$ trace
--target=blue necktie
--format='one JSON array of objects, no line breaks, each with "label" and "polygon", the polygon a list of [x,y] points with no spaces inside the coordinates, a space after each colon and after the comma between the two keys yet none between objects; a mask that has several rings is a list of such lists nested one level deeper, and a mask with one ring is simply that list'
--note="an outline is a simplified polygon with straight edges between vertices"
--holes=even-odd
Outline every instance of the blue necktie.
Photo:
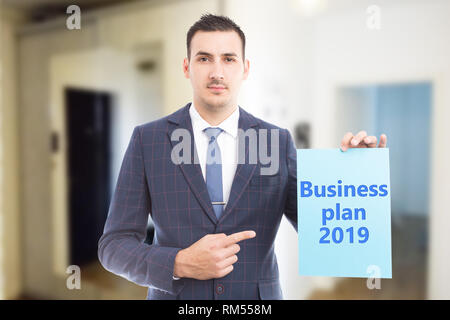
[{"label": "blue necktie", "polygon": [[207,150],[206,173],[206,182],[207,188],[213,208],[215,212],[217,218],[219,219],[223,211],[224,204],[223,199],[222,171],[221,154],[219,146],[217,142],[217,137],[223,130],[220,128],[216,128],[208,127],[203,130],[208,137],[209,142]]}]

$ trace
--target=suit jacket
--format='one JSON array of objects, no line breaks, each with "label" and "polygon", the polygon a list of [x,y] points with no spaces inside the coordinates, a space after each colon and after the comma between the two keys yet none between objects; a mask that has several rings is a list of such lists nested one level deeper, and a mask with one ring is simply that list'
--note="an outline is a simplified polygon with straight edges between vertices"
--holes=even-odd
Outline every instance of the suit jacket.
[{"label": "suit jacket", "polygon": [[[274,242],[283,213],[297,231],[297,201],[296,150],[288,130],[280,128],[255,117],[240,107],[239,129],[279,129],[279,171],[273,175],[261,175],[260,169],[264,166],[259,162],[238,164],[227,205],[219,220],[215,216],[200,166],[195,160],[195,144],[192,139],[191,163],[175,164],[171,159],[171,150],[179,142],[171,140],[171,133],[178,128],[188,129],[193,136],[188,104],[177,111],[161,119],[135,127],[122,164],[103,233],[98,244],[98,257],[104,268],[139,285],[148,287],[147,299],[282,299],[277,261],[274,249]],[[173,280],[174,259],[178,251],[189,246],[207,234],[223,233],[227,235],[244,230],[255,230],[256,237],[239,243],[241,249],[237,254],[238,260],[234,265],[234,270],[223,278],[207,280],[199,280],[188,278]],[[155,226],[153,244],[144,243],[149,213]],[[268,137],[268,151],[272,140]],[[246,142],[246,155],[250,148]]]}]

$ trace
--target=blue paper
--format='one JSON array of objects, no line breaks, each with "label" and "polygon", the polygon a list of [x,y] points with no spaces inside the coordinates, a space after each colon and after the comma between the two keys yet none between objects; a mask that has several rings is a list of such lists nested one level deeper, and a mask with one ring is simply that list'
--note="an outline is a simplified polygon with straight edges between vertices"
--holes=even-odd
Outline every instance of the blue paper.
[{"label": "blue paper", "polygon": [[321,150],[297,149],[298,230],[299,248],[299,274],[312,276],[392,278],[390,182],[389,169],[389,148],[362,148],[360,149],[350,149],[343,153],[340,149],[325,149]]}]

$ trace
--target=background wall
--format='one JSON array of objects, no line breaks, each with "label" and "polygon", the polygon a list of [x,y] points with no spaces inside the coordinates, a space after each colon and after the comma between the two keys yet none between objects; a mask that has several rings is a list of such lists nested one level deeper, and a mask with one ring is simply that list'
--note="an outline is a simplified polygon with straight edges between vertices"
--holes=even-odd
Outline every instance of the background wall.
[{"label": "background wall", "polygon": [[0,244],[0,270],[0,298],[16,297],[22,289],[21,266],[21,247],[20,230],[21,218],[20,214],[19,157],[19,126],[17,104],[17,74],[18,70],[16,30],[23,20],[22,15],[17,11],[0,7],[0,35],[1,39],[0,48]]},{"label": "background wall", "polygon": [[[53,246],[55,239],[55,228],[53,228],[53,198],[51,181],[52,163],[52,158],[50,146],[50,137],[52,128],[50,107],[51,99],[50,66],[51,56],[96,47],[95,24],[91,23],[85,23],[80,31],[70,32],[63,29],[50,29],[45,32],[26,32],[21,35],[19,40],[20,80],[19,85],[21,92],[19,104],[20,112],[19,120],[22,128],[19,146],[22,155],[20,164],[22,169],[21,183],[23,187],[22,213],[23,217],[22,231],[23,251],[23,274],[24,290],[29,295],[37,297],[59,296],[64,297],[78,293],[68,291],[65,285],[65,279],[54,274],[53,261]],[[84,294],[88,297],[95,297],[89,288],[84,288]]]}]

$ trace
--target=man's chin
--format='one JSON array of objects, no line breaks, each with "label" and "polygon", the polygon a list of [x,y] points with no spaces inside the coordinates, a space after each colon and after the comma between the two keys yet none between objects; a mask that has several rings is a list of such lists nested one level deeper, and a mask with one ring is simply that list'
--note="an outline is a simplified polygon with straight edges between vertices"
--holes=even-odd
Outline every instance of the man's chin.
[{"label": "man's chin", "polygon": [[228,106],[230,102],[229,99],[226,99],[222,97],[217,97],[210,99],[212,98],[205,99],[205,101],[209,108],[216,110],[222,109],[227,107]]}]

